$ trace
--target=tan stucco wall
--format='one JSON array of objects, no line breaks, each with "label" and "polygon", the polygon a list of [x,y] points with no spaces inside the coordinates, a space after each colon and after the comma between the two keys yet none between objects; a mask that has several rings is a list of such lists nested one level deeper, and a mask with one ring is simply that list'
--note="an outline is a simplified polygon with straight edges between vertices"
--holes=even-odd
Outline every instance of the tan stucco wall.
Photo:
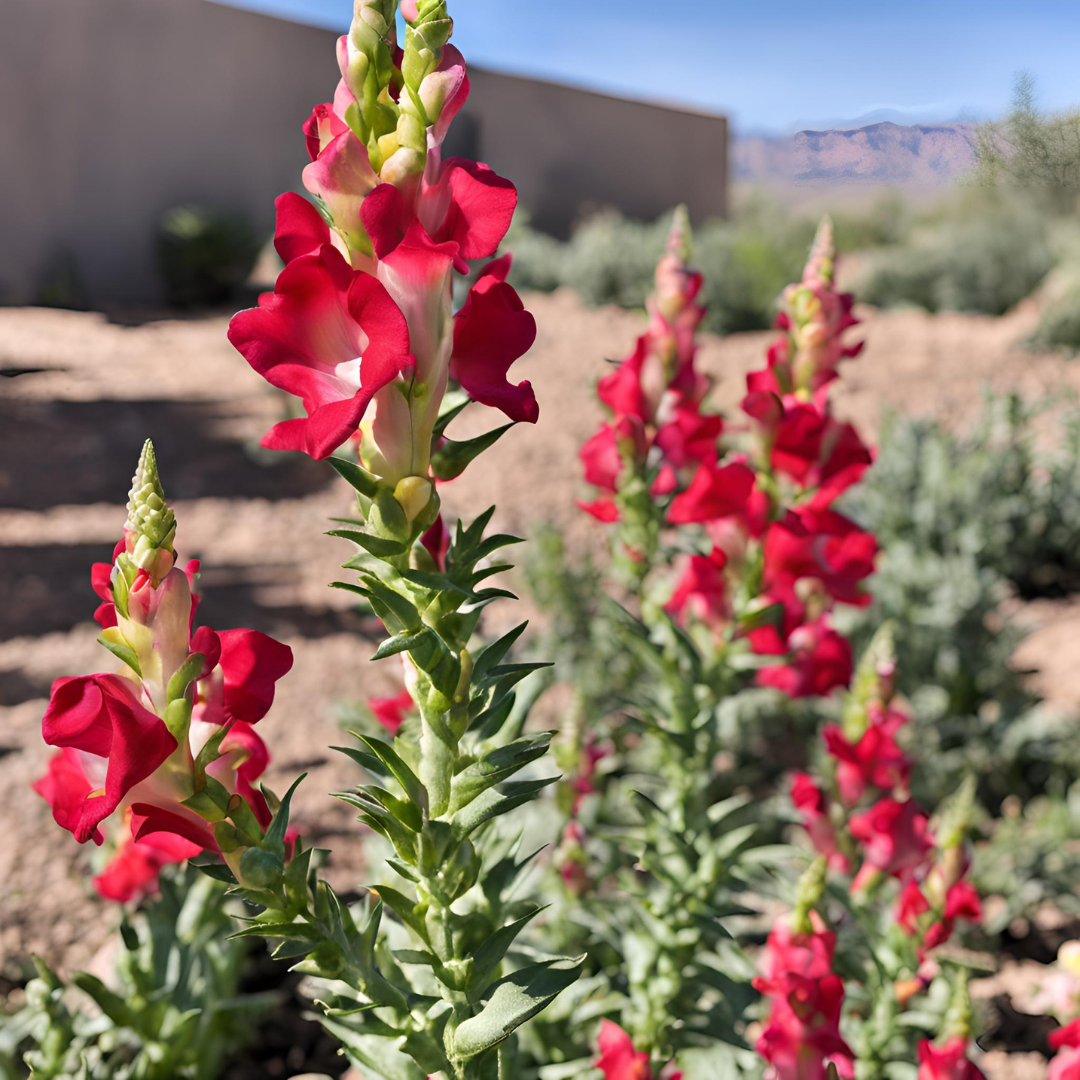
[{"label": "tan stucco wall", "polygon": [[[74,263],[90,303],[155,301],[160,295],[153,243],[163,211],[186,202],[246,213],[261,228],[272,229],[274,196],[297,185],[307,157],[299,128],[314,104],[330,99],[337,76],[333,33],[197,0],[0,0],[0,303],[31,303],[62,263]],[[456,127],[456,142],[516,181],[536,224],[562,235],[585,208],[613,204],[632,216],[651,218],[686,200],[696,221],[725,211],[726,123],[723,119],[577,91],[569,87],[473,70],[473,96]]]},{"label": "tan stucco wall", "polygon": [[471,72],[472,94],[463,114],[473,120],[481,159],[517,182],[521,205],[529,209],[534,226],[564,237],[581,214],[602,206],[615,206],[628,216],[650,220],[685,201],[695,222],[727,213],[727,122],[724,116],[682,110],[594,93],[554,83],[475,70]]},{"label": "tan stucco wall", "polygon": [[31,301],[57,259],[73,255],[92,301],[153,301],[159,293],[153,239],[163,211],[182,202],[199,202],[220,210],[244,210],[259,226],[272,227],[274,196],[295,185],[307,157],[299,128],[313,106],[333,94],[335,34],[195,0],[0,0],[0,301]]}]

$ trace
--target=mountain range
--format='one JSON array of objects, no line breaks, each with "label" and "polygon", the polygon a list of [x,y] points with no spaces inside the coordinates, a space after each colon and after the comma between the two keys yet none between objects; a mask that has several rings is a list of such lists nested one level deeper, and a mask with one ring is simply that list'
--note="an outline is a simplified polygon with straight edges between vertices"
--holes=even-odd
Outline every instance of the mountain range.
[{"label": "mountain range", "polygon": [[803,130],[784,136],[754,135],[732,139],[732,178],[740,182],[782,182],[812,185],[856,184],[927,187],[955,182],[974,162],[975,125],[968,123],[922,124],[903,125],[888,121],[847,129]]}]

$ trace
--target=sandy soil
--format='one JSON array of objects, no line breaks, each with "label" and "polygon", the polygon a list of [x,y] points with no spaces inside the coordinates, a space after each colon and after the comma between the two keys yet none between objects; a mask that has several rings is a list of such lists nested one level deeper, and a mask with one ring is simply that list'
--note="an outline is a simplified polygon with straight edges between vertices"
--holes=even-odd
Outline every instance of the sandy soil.
[{"label": "sandy soil", "polygon": [[[113,915],[84,890],[89,855],[52,824],[46,805],[25,789],[47,760],[38,727],[52,678],[100,669],[107,659],[96,645],[89,563],[108,557],[121,526],[129,480],[143,437],[154,435],[165,484],[180,520],[178,546],[204,561],[205,621],[216,627],[251,626],[276,635],[294,648],[297,662],[261,728],[276,756],[269,782],[281,788],[302,767],[311,772],[298,797],[297,820],[317,842],[334,841],[334,881],[346,889],[362,881],[362,866],[348,810],[325,794],[355,781],[350,765],[325,749],[340,735],[336,713],[341,703],[396,689],[394,663],[368,667],[372,631],[352,612],[349,595],[326,588],[346,554],[340,542],[321,534],[329,517],[349,513],[349,491],[314,462],[261,452],[257,439],[281,414],[282,403],[229,347],[222,316],[121,325],[100,315],[35,309],[0,309],[0,373],[16,376],[0,380],[0,791],[0,834],[0,974],[36,950],[69,969],[86,962],[113,927]],[[540,522],[555,526],[574,543],[595,543],[595,528],[572,504],[580,489],[575,453],[599,418],[590,390],[608,358],[626,355],[642,323],[635,312],[585,309],[571,292],[526,298],[540,325],[536,348],[515,370],[532,381],[542,408],[536,428],[519,427],[442,495],[451,515],[497,503],[499,526],[526,533]],[[977,409],[983,384],[1035,394],[1067,384],[1080,390],[1080,367],[1054,355],[1031,355],[1018,346],[1038,317],[1032,303],[1003,318],[864,311],[868,349],[847,371],[836,398],[837,411],[875,428],[888,407],[960,421]],[[1067,648],[1080,628],[1080,604],[1033,605],[1023,659],[1039,663],[1038,687],[1055,705],[1080,706],[1080,678]],[[744,373],[761,363],[768,334],[744,334],[703,344],[703,365],[718,380],[717,401],[729,411],[741,395]],[[460,434],[482,430],[496,420],[478,405],[460,420]],[[995,1071],[996,1076],[1041,1076],[1041,1072]]]}]

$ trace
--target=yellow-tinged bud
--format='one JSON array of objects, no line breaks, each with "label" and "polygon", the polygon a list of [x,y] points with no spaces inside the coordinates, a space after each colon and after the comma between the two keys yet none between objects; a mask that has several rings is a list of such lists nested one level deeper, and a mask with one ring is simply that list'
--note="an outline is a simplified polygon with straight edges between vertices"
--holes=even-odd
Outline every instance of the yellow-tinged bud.
[{"label": "yellow-tinged bud", "polygon": [[1067,941],[1061,946],[1057,955],[1057,962],[1060,967],[1072,974],[1080,978],[1080,941]]},{"label": "yellow-tinged bud", "polygon": [[402,507],[410,523],[417,519],[428,505],[434,492],[433,484],[427,479],[417,476],[411,476],[403,479],[397,484],[394,490],[394,497]]}]

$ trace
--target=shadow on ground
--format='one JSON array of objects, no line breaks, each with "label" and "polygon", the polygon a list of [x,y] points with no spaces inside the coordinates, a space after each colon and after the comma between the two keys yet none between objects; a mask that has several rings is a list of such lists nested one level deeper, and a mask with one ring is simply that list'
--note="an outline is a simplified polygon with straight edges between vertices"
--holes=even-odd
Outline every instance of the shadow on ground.
[{"label": "shadow on ground", "polygon": [[244,416],[235,403],[146,400],[52,401],[19,398],[0,400],[0,507],[38,511],[62,504],[116,503],[127,492],[133,468],[145,437],[153,435],[161,469],[173,500],[213,497],[280,500],[307,496],[332,484],[333,472],[300,454],[264,453],[221,431],[223,426]]}]

